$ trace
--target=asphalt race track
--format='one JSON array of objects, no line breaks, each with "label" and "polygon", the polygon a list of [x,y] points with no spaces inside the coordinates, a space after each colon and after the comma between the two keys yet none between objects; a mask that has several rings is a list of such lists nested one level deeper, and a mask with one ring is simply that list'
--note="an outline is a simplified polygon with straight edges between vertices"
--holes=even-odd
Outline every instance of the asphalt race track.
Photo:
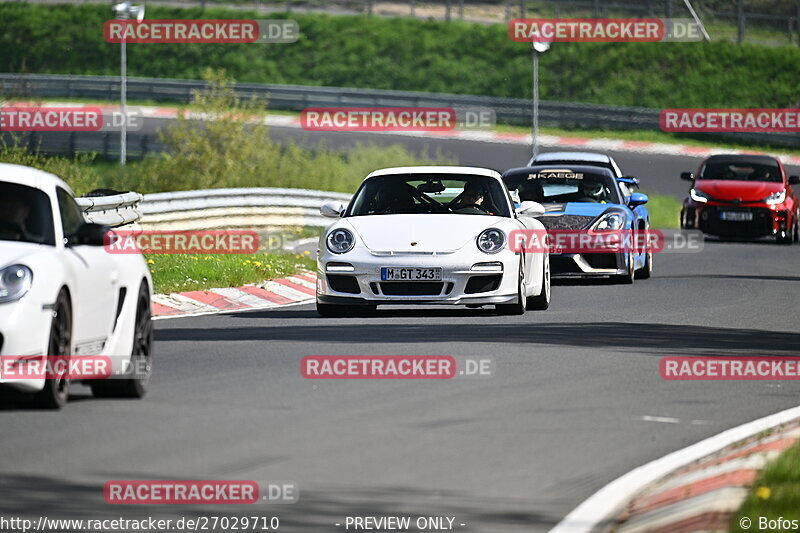
[{"label": "asphalt race track", "polygon": [[[734,426],[798,404],[800,385],[787,381],[711,382],[662,380],[657,369],[660,357],[697,355],[800,356],[800,246],[708,241],[701,253],[656,255],[654,278],[627,286],[579,282],[554,286],[551,310],[504,318],[489,310],[388,308],[368,318],[319,318],[310,304],[257,312],[156,321],[157,358],[149,396],[143,401],[95,400],[83,386],[74,388],[72,402],[60,413],[6,406],[0,414],[3,436],[0,440],[0,515],[80,518],[203,515],[275,515],[281,519],[280,532],[341,532],[346,515],[454,516],[457,530],[487,533],[546,531],[578,504],[614,478],[646,462]],[[236,479],[295,482],[300,488],[299,502],[291,505],[207,506],[114,506],[103,503],[103,482],[121,479]],[[306,380],[300,376],[300,358],[307,355],[440,355],[494,359],[495,376],[435,381]],[[677,179],[678,171],[695,169],[699,159],[620,154],[623,169],[648,179],[645,189],[679,195],[686,187]],[[482,153],[462,145],[463,164],[478,164],[484,152],[487,166],[515,166],[526,158],[525,146],[484,145]]]}]

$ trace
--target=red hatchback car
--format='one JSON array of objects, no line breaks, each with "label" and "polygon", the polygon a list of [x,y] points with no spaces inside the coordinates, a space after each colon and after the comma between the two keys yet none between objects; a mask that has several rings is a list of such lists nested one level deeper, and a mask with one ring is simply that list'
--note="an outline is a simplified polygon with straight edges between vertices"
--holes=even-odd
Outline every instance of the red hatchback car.
[{"label": "red hatchback car", "polygon": [[686,229],[699,229],[705,234],[733,238],[744,238],[775,237],[778,244],[790,244],[797,241],[800,234],[798,219],[800,215],[800,204],[792,186],[800,183],[800,176],[787,176],[783,166],[777,158],[769,156],[751,155],[713,155],[702,162],[696,176],[689,172],[682,172],[681,179],[694,182],[684,203],[681,213],[681,228]]}]

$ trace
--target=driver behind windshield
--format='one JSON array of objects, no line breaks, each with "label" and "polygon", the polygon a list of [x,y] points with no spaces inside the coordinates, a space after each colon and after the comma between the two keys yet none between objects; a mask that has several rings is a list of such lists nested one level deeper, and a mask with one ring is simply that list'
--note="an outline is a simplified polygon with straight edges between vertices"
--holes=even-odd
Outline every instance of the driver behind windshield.
[{"label": "driver behind windshield", "polygon": [[454,211],[465,214],[487,214],[487,209],[482,206],[484,199],[484,194],[481,186],[473,182],[467,182],[461,195],[459,201],[453,208]]},{"label": "driver behind windshield", "polygon": [[26,223],[30,211],[30,207],[20,196],[14,195],[4,195],[0,197],[0,240],[22,241],[26,241],[30,240],[30,235],[26,227]]}]

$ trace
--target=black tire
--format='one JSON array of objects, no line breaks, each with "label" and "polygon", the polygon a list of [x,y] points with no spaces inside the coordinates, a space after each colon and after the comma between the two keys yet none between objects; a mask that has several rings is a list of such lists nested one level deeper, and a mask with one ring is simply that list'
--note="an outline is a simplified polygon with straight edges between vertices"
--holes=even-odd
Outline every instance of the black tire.
[{"label": "black tire", "polygon": [[630,250],[628,258],[627,272],[622,275],[617,275],[611,276],[611,281],[616,284],[627,285],[633,284],[635,276],[635,267],[633,254]]},{"label": "black tire", "polygon": [[[53,309],[47,356],[66,356],[68,363],[72,350],[72,320],[71,303],[66,290],[62,289],[57,298]],[[34,395],[33,402],[36,406],[49,409],[61,409],[67,402],[69,394],[70,380],[65,377],[46,376],[44,388]]]},{"label": "black tire", "polygon": [[90,384],[93,395],[99,398],[143,398],[147,392],[147,386],[152,373],[153,343],[153,330],[151,318],[151,305],[148,285],[143,280],[138,294],[133,339],[129,369],[132,377],[120,378],[113,378],[102,380],[93,380]]},{"label": "black tire", "polygon": [[516,302],[509,304],[496,304],[495,308],[498,313],[502,315],[523,315],[526,310],[527,299],[524,290],[524,272],[521,264],[518,279],[518,289]]},{"label": "black tire", "polygon": [[551,288],[551,281],[549,259],[549,255],[545,254],[545,262],[540,295],[527,298],[526,308],[530,310],[547,310],[550,304]]},{"label": "black tire", "polygon": [[[636,270],[635,275],[635,279],[649,279],[651,276],[653,268],[653,255],[652,250],[649,244],[649,237],[646,243],[645,264],[641,269]],[[644,235],[649,236],[649,230]]]}]

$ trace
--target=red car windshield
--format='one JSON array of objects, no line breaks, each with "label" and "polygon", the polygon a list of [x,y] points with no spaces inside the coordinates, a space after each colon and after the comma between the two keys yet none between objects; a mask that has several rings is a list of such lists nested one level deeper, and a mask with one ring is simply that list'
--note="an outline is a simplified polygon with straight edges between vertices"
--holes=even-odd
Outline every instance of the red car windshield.
[{"label": "red car windshield", "polygon": [[704,180],[729,180],[750,181],[773,182],[781,182],[782,178],[779,166],[760,163],[734,162],[710,162],[705,164],[699,179]]}]

